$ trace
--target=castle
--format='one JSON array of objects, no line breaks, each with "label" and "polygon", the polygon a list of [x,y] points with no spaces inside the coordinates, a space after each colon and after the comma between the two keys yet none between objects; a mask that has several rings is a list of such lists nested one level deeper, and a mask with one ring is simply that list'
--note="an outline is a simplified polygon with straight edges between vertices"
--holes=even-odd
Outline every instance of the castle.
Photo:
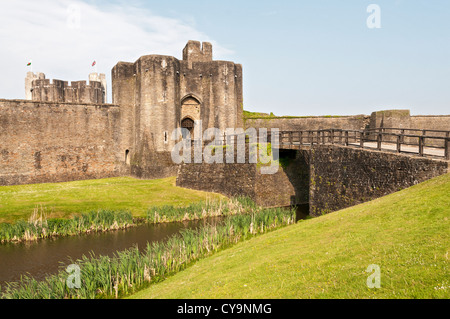
[{"label": "castle", "polygon": [[201,120],[203,129],[216,128],[222,129],[243,127],[243,107],[242,66],[233,62],[213,60],[213,47],[207,42],[189,41],[183,50],[182,61],[172,56],[152,55],[143,56],[134,62],[119,62],[112,68],[112,104],[106,104],[106,82],[104,74],[91,73],[88,84],[84,81],[66,81],[45,79],[45,74],[29,72],[25,80],[26,100],[0,100],[0,135],[2,142],[0,146],[0,185],[51,182],[128,175],[144,178],[156,178],[176,175],[177,167],[171,159],[170,152],[176,142],[171,139],[172,132],[179,127],[192,131],[194,121]]},{"label": "castle", "polygon": [[[244,124],[243,109],[243,87],[242,66],[233,62],[213,60],[212,45],[206,42],[189,41],[183,50],[182,61],[172,56],[152,55],[141,56],[136,62],[118,62],[112,69],[112,104],[106,103],[107,86],[104,74],[89,74],[89,84],[84,81],[71,82],[46,79],[43,73],[28,73],[25,82],[26,100],[0,100],[0,185],[10,185],[55,182],[123,176],[132,176],[145,179],[160,178],[178,175],[182,168],[172,160],[171,153],[176,141],[172,139],[172,132],[179,127],[192,131],[194,121],[202,120],[202,129],[215,128],[224,131],[229,128],[277,128],[283,131],[333,129],[359,130],[390,126],[428,130],[449,130],[450,116],[411,116],[409,110],[399,110],[375,112],[371,115],[306,117],[288,118],[279,117],[247,119]],[[225,168],[230,172],[218,174],[230,182],[231,187],[237,187],[228,176],[234,175],[245,176],[245,166],[236,165]],[[200,179],[197,183],[204,183],[198,172],[194,172],[186,183]],[[249,181],[241,183],[248,186]]]}]

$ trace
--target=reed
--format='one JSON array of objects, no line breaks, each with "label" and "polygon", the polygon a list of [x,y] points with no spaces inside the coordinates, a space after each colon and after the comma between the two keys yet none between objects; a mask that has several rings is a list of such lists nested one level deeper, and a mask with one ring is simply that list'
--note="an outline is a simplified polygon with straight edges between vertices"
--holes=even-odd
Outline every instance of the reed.
[{"label": "reed", "polygon": [[208,224],[196,230],[184,230],[163,242],[148,243],[141,253],[137,246],[124,251],[116,252],[113,257],[89,255],[73,262],[81,267],[81,289],[68,289],[66,282],[68,275],[63,268],[57,274],[48,276],[44,281],[37,281],[30,277],[23,277],[19,282],[7,284],[1,298],[12,299],[57,299],[70,298],[75,299],[116,298],[133,293],[152,284],[163,280],[169,276],[184,269],[196,261],[251,237],[291,224],[295,222],[295,214],[294,210],[257,208],[253,203],[242,199],[236,201],[246,213],[239,215],[229,215],[216,225]]},{"label": "reed", "polygon": [[189,220],[196,220],[211,217],[228,216],[232,215],[254,213],[261,209],[249,198],[244,197],[238,197],[227,200],[216,200],[197,203],[192,204],[186,207],[163,206],[157,207],[152,207],[148,209],[146,219],[148,223],[154,223],[175,222]]},{"label": "reed", "polygon": [[14,223],[0,223],[0,243],[12,242],[30,241],[58,236],[65,236],[78,235],[84,233],[107,231],[127,228],[135,225],[140,222],[153,223],[162,223],[204,219],[210,217],[226,216],[240,214],[256,213],[260,209],[250,198],[240,197],[227,200],[213,200],[191,204],[187,207],[177,207],[171,206],[153,207],[148,209],[146,218],[141,222],[137,219],[133,220],[132,213],[125,211],[119,211],[105,210],[93,211],[74,216],[69,219],[61,219],[59,218],[47,219],[45,208],[41,207],[36,207],[28,221],[21,220]]},{"label": "reed", "polygon": [[12,224],[8,223],[0,223],[0,240],[2,243],[7,242],[12,242],[29,241],[57,236],[62,236],[77,235],[83,233],[87,233],[95,231],[106,231],[126,228],[134,225],[131,213],[124,211],[117,211],[103,210],[87,212],[69,219],[47,219],[45,212],[42,208],[36,208],[28,221],[19,221]]}]

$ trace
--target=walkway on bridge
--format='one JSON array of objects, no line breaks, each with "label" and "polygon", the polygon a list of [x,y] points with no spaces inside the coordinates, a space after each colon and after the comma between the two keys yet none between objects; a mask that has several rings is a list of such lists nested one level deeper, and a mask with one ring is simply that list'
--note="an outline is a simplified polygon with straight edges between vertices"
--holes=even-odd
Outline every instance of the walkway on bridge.
[{"label": "walkway on bridge", "polygon": [[380,128],[369,130],[351,130],[333,129],[319,130],[297,131],[280,131],[280,148],[298,149],[307,148],[313,145],[341,145],[350,146],[381,151],[386,151],[423,156],[427,156],[450,160],[450,131],[427,130],[423,130],[396,128]]}]

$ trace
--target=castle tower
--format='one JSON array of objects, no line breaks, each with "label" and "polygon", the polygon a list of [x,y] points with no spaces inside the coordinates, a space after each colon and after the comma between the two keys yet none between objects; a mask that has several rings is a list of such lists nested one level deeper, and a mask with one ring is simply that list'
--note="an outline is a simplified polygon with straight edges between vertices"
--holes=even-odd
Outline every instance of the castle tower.
[{"label": "castle tower", "polygon": [[153,55],[142,56],[135,63],[123,62],[117,63],[112,70],[112,103],[120,105],[123,125],[122,131],[127,133],[123,138],[123,153],[128,151],[139,167],[133,168],[134,172],[142,172],[141,177],[146,178],[145,170],[146,163],[150,158],[147,154],[163,153],[170,154],[176,142],[171,140],[172,133],[175,129],[183,127],[191,131],[193,122],[198,120],[202,122],[203,131],[209,128],[217,128],[224,132],[228,128],[243,128],[243,113],[242,66],[229,61],[213,61],[212,44],[207,42],[189,41],[183,50],[183,61],[171,56]]},{"label": "castle tower", "polygon": [[31,100],[47,102],[72,103],[95,104],[105,104],[107,99],[106,94],[106,79],[105,74],[91,73],[89,76],[89,84],[84,81],[73,81],[70,83],[67,81],[45,79],[45,75],[43,73],[39,73],[36,75],[29,71],[25,80],[26,94],[27,99]]},{"label": "castle tower", "polygon": [[89,82],[99,82],[101,83],[101,87],[103,91],[103,103],[107,103],[107,85],[106,78],[105,74],[94,73],[90,73],[89,76]]},{"label": "castle tower", "polygon": [[45,79],[45,75],[46,74],[37,72],[39,73],[28,72],[26,77],[25,80],[25,99],[28,100],[32,100],[32,83],[34,80],[41,79]]}]

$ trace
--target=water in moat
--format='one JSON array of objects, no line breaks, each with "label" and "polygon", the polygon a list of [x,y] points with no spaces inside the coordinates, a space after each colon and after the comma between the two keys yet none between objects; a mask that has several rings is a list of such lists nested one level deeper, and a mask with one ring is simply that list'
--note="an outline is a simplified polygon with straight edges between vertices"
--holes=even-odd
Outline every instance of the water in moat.
[{"label": "water in moat", "polygon": [[[97,256],[102,255],[113,256],[115,252],[127,249],[137,245],[140,250],[146,249],[148,242],[164,241],[171,236],[178,233],[183,229],[195,229],[205,225],[217,223],[222,218],[209,218],[204,220],[161,224],[146,224],[122,230],[99,233],[86,234],[77,236],[59,237],[31,242],[0,244],[0,284],[3,288],[5,283],[17,281],[24,275],[29,275],[40,281],[48,274],[53,274],[85,255],[90,256],[91,252]],[[305,219],[308,213],[308,205],[301,205],[296,207],[296,220]]]},{"label": "water in moat", "polygon": [[55,274],[61,267],[71,264],[71,260],[75,261],[84,255],[89,256],[91,252],[97,256],[102,255],[113,256],[115,252],[127,249],[136,246],[142,251],[147,248],[147,242],[163,241],[184,229],[195,229],[201,227],[206,224],[213,224],[218,222],[221,218],[209,218],[204,220],[161,224],[154,225],[150,224],[141,225],[123,230],[86,234],[77,236],[59,237],[32,242],[12,243],[0,244],[0,285],[2,285],[2,290],[6,282],[18,281],[22,275],[29,275],[38,280],[42,279],[48,274]]}]

